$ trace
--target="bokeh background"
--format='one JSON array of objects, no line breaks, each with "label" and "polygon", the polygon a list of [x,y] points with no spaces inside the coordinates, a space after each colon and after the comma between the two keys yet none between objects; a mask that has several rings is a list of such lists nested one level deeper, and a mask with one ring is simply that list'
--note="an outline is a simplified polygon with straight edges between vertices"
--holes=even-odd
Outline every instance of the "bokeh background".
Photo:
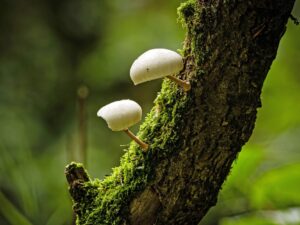
[{"label": "bokeh background", "polygon": [[[135,87],[129,78],[129,69],[134,59],[147,49],[161,47],[177,50],[181,48],[184,37],[184,30],[177,21],[176,8],[181,4],[179,0],[159,1],[155,0],[1,0],[0,15],[0,225],[72,225],[71,201],[68,194],[64,171],[65,165],[72,161],[84,162],[92,177],[103,178],[111,172],[111,168],[117,166],[124,147],[130,142],[127,136],[121,132],[111,132],[103,121],[95,116],[97,111],[101,106],[115,100],[130,98],[140,103],[145,116],[162,84],[160,80],[146,83]],[[277,57],[273,64],[265,83],[262,98],[263,107],[259,111],[255,131],[249,142],[243,149],[233,167],[232,173],[225,183],[217,204],[200,224],[212,225],[285,224],[300,224],[300,50],[300,27],[289,21],[288,29],[281,42]],[[300,17],[300,7],[299,3],[294,7],[293,16]],[[134,126],[133,131],[137,131],[139,126]]]}]

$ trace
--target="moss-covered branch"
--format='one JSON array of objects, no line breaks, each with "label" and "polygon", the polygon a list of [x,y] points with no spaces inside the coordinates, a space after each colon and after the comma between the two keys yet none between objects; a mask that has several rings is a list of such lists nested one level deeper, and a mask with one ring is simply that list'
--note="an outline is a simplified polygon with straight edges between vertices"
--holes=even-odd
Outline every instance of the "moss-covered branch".
[{"label": "moss-covered branch", "polygon": [[263,83],[272,62],[275,57],[280,39],[285,31],[287,21],[293,6],[294,0],[257,0],[249,1],[227,0],[190,0],[179,7],[179,17],[188,31],[182,52],[184,57],[185,69],[177,76],[190,81],[192,88],[189,92],[182,91],[179,87],[167,80],[163,82],[162,89],[155,101],[154,106],[141,127],[138,135],[150,145],[149,150],[145,153],[133,142],[122,158],[120,166],[113,169],[113,174],[102,181],[90,179],[81,165],[71,164],[67,167],[66,171],[78,224],[129,224],[133,225],[172,224],[197,224],[206,213],[210,207],[216,204],[218,193],[231,168],[232,163],[243,146],[248,140],[253,130],[257,112],[257,108],[261,106],[260,95]]}]

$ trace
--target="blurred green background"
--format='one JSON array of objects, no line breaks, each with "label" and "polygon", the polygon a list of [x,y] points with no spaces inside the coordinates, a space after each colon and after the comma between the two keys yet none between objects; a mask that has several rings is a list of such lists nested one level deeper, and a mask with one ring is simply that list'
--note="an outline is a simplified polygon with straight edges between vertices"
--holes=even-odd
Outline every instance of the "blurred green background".
[{"label": "blurred green background", "polygon": [[[124,147],[130,140],[121,132],[113,132],[108,129],[104,121],[96,117],[97,110],[102,106],[112,101],[127,98],[133,99],[141,104],[145,116],[162,84],[160,80],[147,83],[134,87],[129,77],[129,69],[134,59],[147,49],[161,47],[177,50],[181,48],[185,33],[177,21],[176,9],[182,1],[176,0],[162,1],[150,0],[2,0],[0,10],[0,218],[0,225],[57,225],[72,224],[71,201],[68,194],[66,181],[63,173],[65,165],[71,161],[85,161],[92,177],[102,178],[111,172],[111,168],[117,166]],[[300,28],[289,21],[288,29],[281,42],[277,57],[272,66],[264,86],[262,99],[263,105],[259,112],[255,130],[250,142],[243,149],[233,167],[233,171],[223,187],[217,206],[213,208],[200,224],[212,225],[283,224],[300,224],[300,59]],[[300,4],[294,7],[294,15],[300,17]],[[134,126],[133,131],[137,131],[139,126]]]}]

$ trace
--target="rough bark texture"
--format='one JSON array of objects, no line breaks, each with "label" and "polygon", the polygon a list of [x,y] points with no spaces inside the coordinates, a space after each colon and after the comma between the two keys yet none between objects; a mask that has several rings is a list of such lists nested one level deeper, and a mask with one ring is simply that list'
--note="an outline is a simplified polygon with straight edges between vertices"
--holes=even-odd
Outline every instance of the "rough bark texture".
[{"label": "rough bark texture", "polygon": [[133,142],[121,160],[120,167],[114,169],[111,176],[102,181],[90,179],[81,165],[73,163],[67,166],[66,172],[70,186],[70,192],[74,201],[74,210],[77,215],[77,224],[127,224],[136,225],[197,224],[210,208],[216,204],[218,193],[233,163],[242,147],[248,140],[254,128],[257,110],[261,105],[260,96],[263,83],[272,62],[275,57],[280,39],[285,31],[287,21],[293,6],[294,0],[255,0],[249,1],[227,0],[190,0],[179,7],[180,18],[188,30],[182,53],[184,57],[185,68],[178,76],[191,82],[192,89],[186,93],[169,81],[165,80],[153,108],[147,117],[139,132],[139,137],[151,145],[145,154]]}]

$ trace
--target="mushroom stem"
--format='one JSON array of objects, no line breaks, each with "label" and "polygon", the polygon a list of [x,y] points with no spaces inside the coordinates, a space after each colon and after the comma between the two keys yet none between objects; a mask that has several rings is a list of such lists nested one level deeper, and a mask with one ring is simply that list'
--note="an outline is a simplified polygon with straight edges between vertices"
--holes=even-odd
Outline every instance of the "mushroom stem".
[{"label": "mushroom stem", "polygon": [[141,148],[142,148],[145,153],[148,148],[150,146],[142,141],[132,133],[129,129],[125,129],[124,132],[132,139],[138,144],[139,144]]},{"label": "mushroom stem", "polygon": [[168,78],[176,83],[184,89],[185,92],[186,90],[186,92],[190,90],[191,88],[191,86],[189,82],[188,81],[184,81],[175,77],[171,75],[167,76],[167,78]]}]

